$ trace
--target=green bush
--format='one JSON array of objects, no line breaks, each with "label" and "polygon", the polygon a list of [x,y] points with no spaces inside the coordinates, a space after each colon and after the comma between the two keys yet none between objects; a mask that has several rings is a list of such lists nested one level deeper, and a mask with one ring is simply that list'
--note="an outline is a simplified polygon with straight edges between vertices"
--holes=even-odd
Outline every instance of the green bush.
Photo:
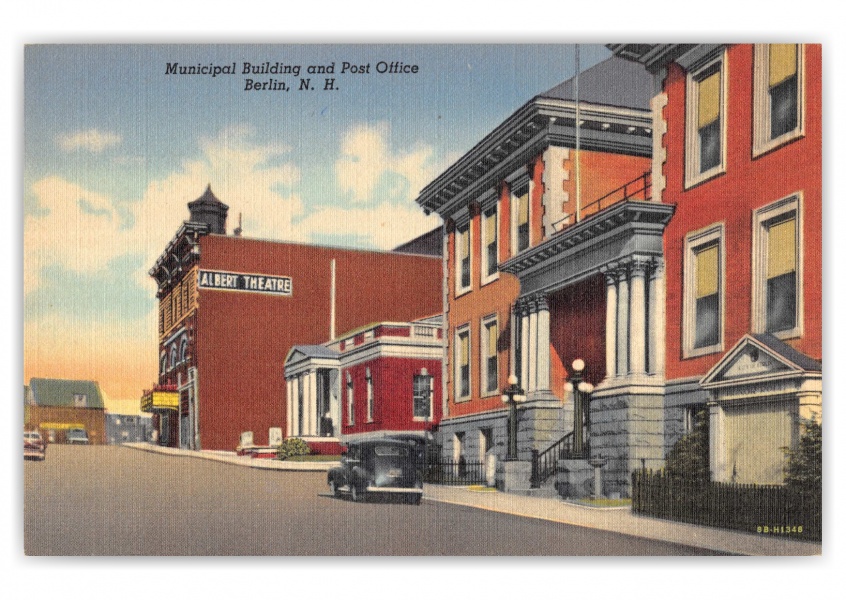
[{"label": "green bush", "polygon": [[311,450],[307,443],[301,439],[297,438],[286,438],[277,449],[277,459],[284,460],[289,457],[309,455]]},{"label": "green bush", "polygon": [[705,484],[710,480],[708,414],[703,410],[697,412],[694,416],[694,422],[692,431],[681,438],[673,447],[667,456],[666,461],[665,473],[670,477],[687,481]]},{"label": "green bush", "polygon": [[798,446],[795,450],[785,449],[787,460],[785,471],[785,484],[789,487],[800,492],[821,494],[822,484],[822,425],[814,420],[803,422],[803,432],[800,438]]}]

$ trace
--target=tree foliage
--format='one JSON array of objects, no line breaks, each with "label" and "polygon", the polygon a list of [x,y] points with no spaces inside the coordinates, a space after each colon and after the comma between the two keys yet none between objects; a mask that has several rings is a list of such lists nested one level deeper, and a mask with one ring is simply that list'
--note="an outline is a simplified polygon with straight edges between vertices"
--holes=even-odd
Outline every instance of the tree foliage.
[{"label": "tree foliage", "polygon": [[785,484],[798,491],[807,492],[820,492],[822,488],[822,428],[820,423],[811,420],[803,423],[804,430],[800,438],[798,446],[795,450],[786,449],[787,461],[785,469]]},{"label": "tree foliage", "polygon": [[689,481],[708,482],[710,478],[709,451],[709,439],[708,420],[706,411],[704,409],[694,414],[694,423],[691,431],[680,439],[673,447],[667,457],[665,471],[668,476]]}]

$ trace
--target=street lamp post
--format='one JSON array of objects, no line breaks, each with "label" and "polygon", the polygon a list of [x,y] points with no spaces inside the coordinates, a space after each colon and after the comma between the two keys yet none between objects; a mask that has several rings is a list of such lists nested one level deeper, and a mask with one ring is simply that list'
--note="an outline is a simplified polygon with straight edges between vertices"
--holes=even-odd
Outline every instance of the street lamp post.
[{"label": "street lamp post", "polygon": [[581,358],[577,358],[572,362],[573,372],[565,387],[566,391],[572,391],[574,396],[574,423],[573,454],[577,457],[582,457],[585,451],[585,443],[584,428],[586,421],[585,417],[587,413],[585,405],[585,401],[593,391],[593,385],[583,379],[583,372],[585,368],[585,363]]},{"label": "street lamp post", "polygon": [[515,461],[518,459],[517,454],[517,403],[525,401],[524,390],[517,385],[517,377],[512,373],[508,379],[508,387],[503,390],[502,401],[509,405],[508,442],[508,448],[505,461]]}]

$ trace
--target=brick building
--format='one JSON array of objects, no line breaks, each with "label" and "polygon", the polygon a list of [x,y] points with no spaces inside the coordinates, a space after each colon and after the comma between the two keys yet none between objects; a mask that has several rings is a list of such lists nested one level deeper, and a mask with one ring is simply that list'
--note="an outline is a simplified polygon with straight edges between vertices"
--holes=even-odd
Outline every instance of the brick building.
[{"label": "brick building", "polygon": [[[595,424],[590,446],[613,457],[611,468],[625,481],[630,465],[644,459],[657,466],[662,459],[662,429],[634,432],[630,424],[650,412],[660,420],[664,399],[654,385],[663,369],[662,233],[674,209],[651,198],[652,117],[649,106],[652,90],[651,78],[637,66],[615,56],[527,102],[422,191],[416,202],[445,218],[447,237],[445,243],[447,296],[444,412],[440,430],[445,453],[454,459],[477,460],[492,448],[502,459],[505,451],[507,412],[501,399],[509,374],[515,374],[528,399],[519,410],[518,457],[527,462],[533,452],[554,452],[574,439],[575,398],[566,385],[576,358],[586,363],[581,375],[598,387],[591,410]],[[650,437],[651,447],[635,449],[634,435]]]},{"label": "brick building", "polygon": [[86,429],[90,444],[106,444],[105,431],[105,408],[102,393],[96,381],[37,378],[31,378],[29,386],[25,386],[25,398],[24,417],[26,430],[37,430],[50,443],[65,443],[65,434],[70,429]]},{"label": "brick building", "polygon": [[337,340],[320,345],[299,345],[292,348],[285,362],[285,376],[288,387],[287,424],[286,436],[301,437],[312,446],[334,442],[393,435],[418,435],[429,438],[441,418],[441,361],[443,341],[440,315],[403,323],[391,322],[372,324],[341,335]]},{"label": "brick building", "polygon": [[[242,432],[253,431],[256,445],[267,445],[270,428],[288,429],[287,393],[283,367],[287,354],[295,344],[319,344],[341,332],[381,321],[405,321],[441,311],[441,257],[323,247],[261,240],[226,234],[227,207],[208,188],[202,197],[188,204],[190,213],[150,272],[159,285],[159,383],[145,398],[145,409],[153,413],[160,444],[205,449],[234,449]],[[171,385],[179,396],[171,400]]]},{"label": "brick building", "polygon": [[681,44],[610,45],[616,55],[641,63],[654,77],[656,92],[653,99],[658,149],[654,157],[653,195],[677,209],[665,232],[666,304],[665,442],[668,449],[690,427],[694,416],[705,411],[709,420],[712,476],[715,480],[748,483],[780,483],[783,477],[784,447],[796,447],[802,418],[821,417],[822,285],[822,126],[821,49],[820,45],[772,44],[704,45]]}]

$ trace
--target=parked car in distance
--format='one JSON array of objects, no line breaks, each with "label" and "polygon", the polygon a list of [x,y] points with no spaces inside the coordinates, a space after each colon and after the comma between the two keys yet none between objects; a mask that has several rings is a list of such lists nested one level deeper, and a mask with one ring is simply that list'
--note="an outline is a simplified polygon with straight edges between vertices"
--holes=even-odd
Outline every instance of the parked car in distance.
[{"label": "parked car in distance", "polygon": [[333,495],[337,498],[343,492],[349,493],[353,501],[359,501],[369,494],[388,494],[403,497],[407,503],[419,504],[423,494],[422,472],[418,461],[416,447],[412,444],[401,440],[383,439],[347,443],[347,451],[342,455],[341,466],[331,469],[327,476],[328,484]]},{"label": "parked car in distance", "polygon": [[24,459],[44,460],[46,455],[46,444],[39,432],[33,431],[24,431]]},{"label": "parked car in distance", "polygon": [[66,438],[66,442],[69,444],[89,444],[89,439],[86,430],[77,428],[67,429]]}]

